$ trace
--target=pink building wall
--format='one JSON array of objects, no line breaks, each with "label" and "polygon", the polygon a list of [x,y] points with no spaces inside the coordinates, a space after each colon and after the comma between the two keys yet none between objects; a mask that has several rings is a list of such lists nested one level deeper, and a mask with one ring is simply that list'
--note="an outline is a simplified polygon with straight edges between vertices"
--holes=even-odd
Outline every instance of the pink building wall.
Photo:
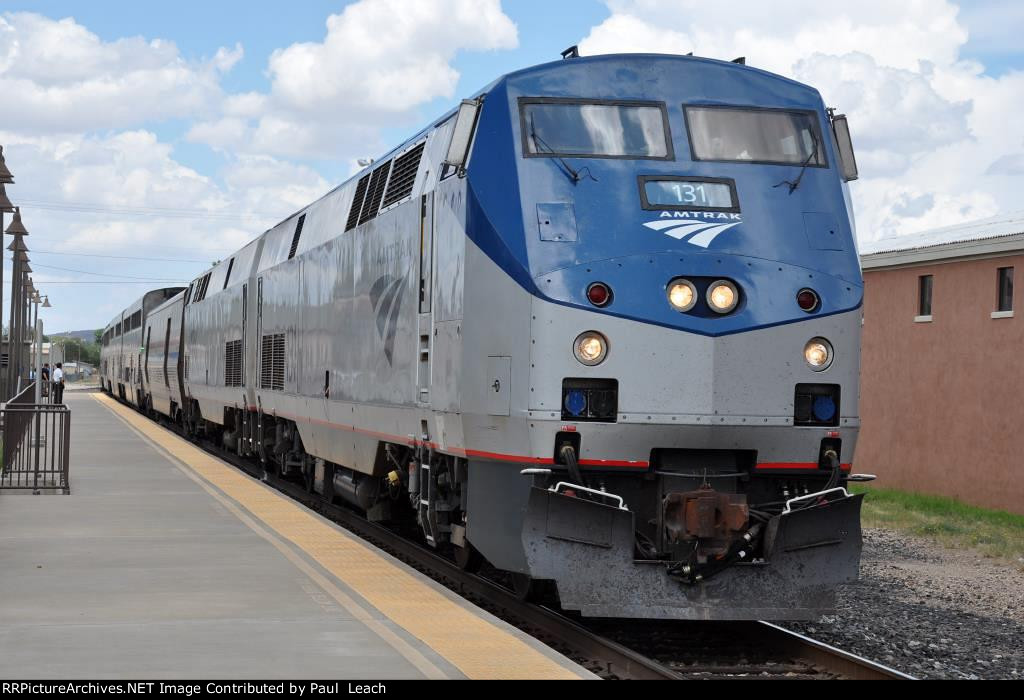
[{"label": "pink building wall", "polygon": [[[884,269],[866,269],[861,392],[862,431],[855,457],[856,471],[879,474],[877,485],[954,497],[973,504],[1024,514],[1024,259],[1024,255],[1009,256]],[[997,267],[1015,267],[1015,318],[991,318],[997,307]],[[918,277],[933,274],[932,322],[918,323]]]}]

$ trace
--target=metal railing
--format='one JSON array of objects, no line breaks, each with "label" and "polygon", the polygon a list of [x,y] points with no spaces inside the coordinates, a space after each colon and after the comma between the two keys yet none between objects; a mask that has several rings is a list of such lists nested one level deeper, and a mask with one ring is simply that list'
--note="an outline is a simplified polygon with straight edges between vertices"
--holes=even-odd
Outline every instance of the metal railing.
[{"label": "metal railing", "polygon": [[65,495],[70,493],[69,471],[70,411],[66,405],[34,404],[34,385],[30,384],[0,409],[0,420],[2,424],[2,463],[0,467],[0,490],[32,490],[35,494],[45,490],[61,490]]}]

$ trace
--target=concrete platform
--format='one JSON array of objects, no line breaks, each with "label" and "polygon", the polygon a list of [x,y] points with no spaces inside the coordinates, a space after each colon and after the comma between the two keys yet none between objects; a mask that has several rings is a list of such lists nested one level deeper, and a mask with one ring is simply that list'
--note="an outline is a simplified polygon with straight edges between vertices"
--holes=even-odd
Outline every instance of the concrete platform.
[{"label": "concrete platform", "polygon": [[71,496],[0,493],[0,678],[341,678],[364,679],[443,678],[590,678],[591,673],[313,513],[100,394],[68,393],[65,397],[72,411]]}]

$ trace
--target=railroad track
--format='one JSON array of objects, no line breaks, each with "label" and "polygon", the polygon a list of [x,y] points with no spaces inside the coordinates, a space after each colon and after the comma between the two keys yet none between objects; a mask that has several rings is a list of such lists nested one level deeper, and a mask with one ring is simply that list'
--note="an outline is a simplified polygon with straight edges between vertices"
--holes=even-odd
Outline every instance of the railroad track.
[{"label": "railroad track", "polygon": [[[601,677],[610,679],[667,680],[731,678],[842,679],[883,680],[913,678],[906,674],[767,622],[701,622],[679,621],[573,619],[562,612],[524,601],[495,580],[462,570],[454,562],[388,528],[369,521],[348,508],[326,504],[299,485],[265,472],[256,464],[224,452],[211,443],[200,440],[199,446],[328,518],[573,659]],[[185,437],[179,427],[162,422],[164,426]]]}]

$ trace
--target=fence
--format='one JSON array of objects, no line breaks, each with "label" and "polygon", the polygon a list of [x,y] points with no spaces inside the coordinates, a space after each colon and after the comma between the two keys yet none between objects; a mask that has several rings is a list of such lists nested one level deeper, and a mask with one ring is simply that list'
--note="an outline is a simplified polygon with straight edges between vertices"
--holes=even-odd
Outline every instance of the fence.
[{"label": "fence", "polygon": [[34,384],[30,385],[0,409],[0,420],[2,424],[2,464],[0,468],[0,490],[31,490],[35,493],[50,489],[61,490],[66,494],[70,493],[69,477],[70,413],[66,405],[34,404]]}]

